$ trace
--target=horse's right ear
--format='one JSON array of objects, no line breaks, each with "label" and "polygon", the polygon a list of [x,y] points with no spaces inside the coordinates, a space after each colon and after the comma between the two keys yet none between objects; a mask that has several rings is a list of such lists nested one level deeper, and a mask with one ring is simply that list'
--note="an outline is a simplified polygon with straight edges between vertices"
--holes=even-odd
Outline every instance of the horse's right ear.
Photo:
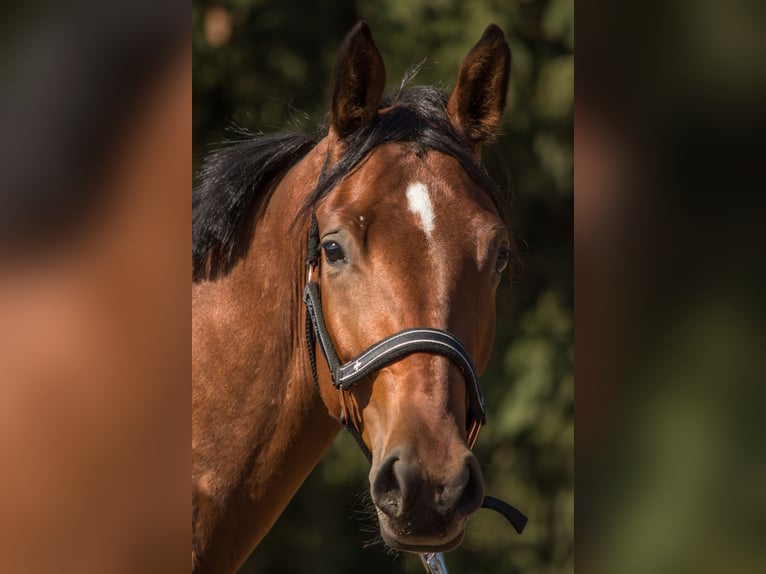
[{"label": "horse's right ear", "polygon": [[339,51],[332,86],[330,121],[331,130],[342,139],[369,122],[375,116],[385,85],[385,70],[383,60],[374,42],[368,25],[364,22],[358,22],[347,35]]}]

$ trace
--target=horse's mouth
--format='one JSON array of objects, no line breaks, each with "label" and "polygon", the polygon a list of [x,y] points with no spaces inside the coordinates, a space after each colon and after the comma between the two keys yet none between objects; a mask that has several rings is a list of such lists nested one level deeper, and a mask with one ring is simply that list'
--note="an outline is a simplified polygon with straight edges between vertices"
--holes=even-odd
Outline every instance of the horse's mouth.
[{"label": "horse's mouth", "polygon": [[384,543],[394,550],[417,553],[434,552],[444,552],[453,550],[459,546],[463,540],[464,536],[465,521],[461,521],[447,532],[434,534],[419,534],[391,525],[386,516],[380,516],[380,533]]}]

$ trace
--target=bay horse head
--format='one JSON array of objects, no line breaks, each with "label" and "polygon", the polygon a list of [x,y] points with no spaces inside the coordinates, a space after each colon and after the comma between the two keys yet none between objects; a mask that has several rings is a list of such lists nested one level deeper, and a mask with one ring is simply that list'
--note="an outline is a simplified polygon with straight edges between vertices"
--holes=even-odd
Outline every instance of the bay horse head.
[{"label": "bay horse head", "polygon": [[429,87],[403,88],[394,96],[383,96],[386,70],[366,24],[360,22],[349,32],[339,52],[332,87],[328,129],[318,143],[300,134],[264,137],[223,150],[208,161],[194,199],[193,386],[193,566],[198,570],[223,571],[236,565],[263,536],[339,431],[339,422],[352,432],[371,461],[370,490],[384,542],[394,549],[423,553],[451,550],[461,543],[468,517],[485,502],[481,470],[471,448],[485,416],[478,377],[489,360],[495,328],[495,293],[511,255],[511,239],[502,215],[502,195],[480,163],[481,146],[496,137],[505,104],[511,55],[500,28],[490,25],[462,63],[451,95]]},{"label": "bay horse head", "polygon": [[[470,449],[484,417],[484,407],[474,370],[482,371],[490,356],[495,324],[495,292],[510,255],[510,238],[498,208],[496,190],[479,166],[480,145],[494,137],[504,109],[511,55],[500,29],[491,25],[464,61],[452,93],[447,100],[435,92],[416,90],[408,97],[381,107],[385,77],[383,61],[365,24],[352,29],[339,53],[332,91],[329,139],[340,164],[353,161],[357,165],[335,185],[320,186],[307,203],[315,213],[315,236],[322,250],[309,262],[317,292],[321,284],[321,307],[325,327],[318,327],[318,343],[335,349],[322,348],[328,368],[317,368],[318,384],[326,405],[350,429],[371,459],[370,486],[383,540],[394,549],[419,552],[451,550],[461,542],[467,517],[480,507],[484,497],[481,469]],[[353,375],[387,352],[393,357],[359,376]],[[411,131],[413,137],[387,142],[383,134]],[[405,346],[406,334],[418,342]]]}]

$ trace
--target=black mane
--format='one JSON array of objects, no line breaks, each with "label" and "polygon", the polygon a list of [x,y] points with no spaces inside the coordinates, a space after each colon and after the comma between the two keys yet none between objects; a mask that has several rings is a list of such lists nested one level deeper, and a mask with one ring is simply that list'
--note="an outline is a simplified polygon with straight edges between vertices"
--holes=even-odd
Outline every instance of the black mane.
[{"label": "black mane", "polygon": [[253,136],[248,140],[217,151],[206,158],[199,176],[200,184],[194,188],[192,198],[192,276],[194,281],[214,277],[219,273],[228,271],[237,259],[244,226],[250,221],[249,215],[265,200],[284,174],[316,145],[315,139],[301,133],[280,133]]},{"label": "black mane", "polygon": [[[316,139],[302,133],[287,133],[257,136],[214,153],[205,162],[200,174],[200,185],[193,190],[192,260],[194,281],[209,278],[230,269],[242,248],[240,238],[253,212],[276,186],[284,174],[311,150],[327,131],[325,126]],[[380,145],[394,142],[411,143],[418,154],[433,150],[450,155],[459,161],[470,177],[490,195],[500,214],[504,217],[506,201],[498,187],[475,157],[468,143],[453,127],[446,114],[447,94],[433,87],[420,86],[384,98],[379,107],[391,109],[375,117],[371,122],[347,137],[344,154],[332,168],[321,173],[314,188],[296,213],[296,218],[307,213],[364,159],[372,151]]]}]

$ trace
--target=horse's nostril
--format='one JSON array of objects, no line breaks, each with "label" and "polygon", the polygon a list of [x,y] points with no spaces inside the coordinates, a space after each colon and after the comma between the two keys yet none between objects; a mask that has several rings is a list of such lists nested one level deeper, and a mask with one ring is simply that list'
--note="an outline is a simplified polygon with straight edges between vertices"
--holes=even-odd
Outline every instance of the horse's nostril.
[{"label": "horse's nostril", "polygon": [[372,485],[371,492],[373,501],[378,508],[386,514],[393,517],[399,515],[402,509],[402,495],[400,483],[396,471],[395,466],[399,461],[399,457],[394,454],[389,454],[380,465],[375,475]]},{"label": "horse's nostril", "polygon": [[456,506],[458,512],[466,516],[471,514],[480,508],[484,497],[483,482],[481,472],[478,461],[474,455],[471,454],[466,457],[466,464],[467,472],[462,492]]}]

